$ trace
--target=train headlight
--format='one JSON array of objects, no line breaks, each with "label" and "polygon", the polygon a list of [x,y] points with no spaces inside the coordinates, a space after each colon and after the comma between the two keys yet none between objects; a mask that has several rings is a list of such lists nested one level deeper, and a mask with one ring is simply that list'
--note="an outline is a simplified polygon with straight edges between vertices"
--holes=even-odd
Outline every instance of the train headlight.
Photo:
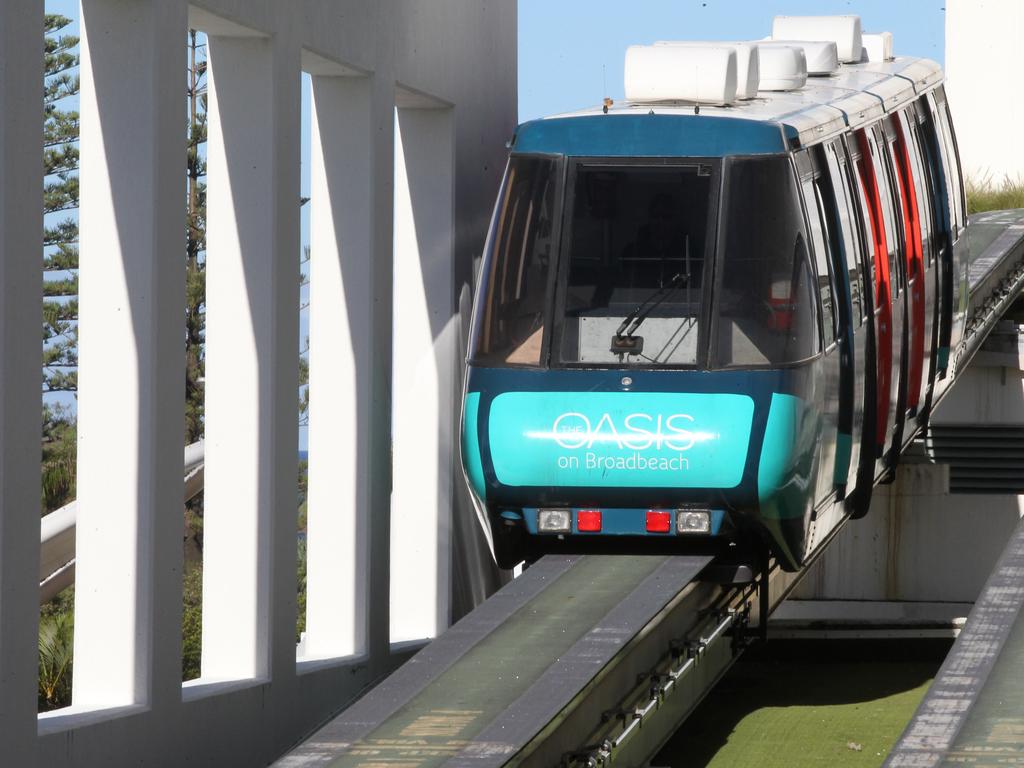
[{"label": "train headlight", "polygon": [[538,530],[542,533],[568,533],[571,529],[571,515],[570,510],[562,509],[541,509],[538,513]]},{"label": "train headlight", "polygon": [[708,534],[711,530],[710,512],[702,510],[698,511],[692,510],[678,510],[676,518],[676,529],[678,534]]}]

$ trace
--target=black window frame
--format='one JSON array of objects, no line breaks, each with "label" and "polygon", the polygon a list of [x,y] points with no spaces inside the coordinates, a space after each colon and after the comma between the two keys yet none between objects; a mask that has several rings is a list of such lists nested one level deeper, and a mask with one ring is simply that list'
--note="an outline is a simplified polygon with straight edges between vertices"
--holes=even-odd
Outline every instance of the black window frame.
[{"label": "black window frame", "polygon": [[893,306],[902,298],[907,286],[907,277],[905,269],[906,237],[904,230],[904,216],[900,187],[894,163],[894,152],[892,144],[895,140],[895,134],[887,115],[867,128],[869,144],[877,155],[876,182],[883,207],[883,220],[888,209],[892,229],[891,236],[887,236],[888,259],[890,271],[890,293]]},{"label": "black window frame", "polygon": [[[840,206],[845,207],[849,232],[840,220],[838,234],[842,241],[844,264],[848,277],[851,304],[850,313],[855,328],[861,327],[868,319],[867,301],[865,294],[867,284],[864,273],[864,251],[865,247],[859,204],[854,198],[856,190],[852,189],[852,180],[845,142],[837,138],[827,141],[824,148],[826,158],[826,172],[831,182],[832,191],[839,214],[842,220],[842,210]],[[833,173],[833,167],[830,156],[838,173]]]},{"label": "black window frame", "polygon": [[857,217],[861,247],[863,290],[862,294],[865,304],[865,321],[876,322],[881,313],[881,307],[877,301],[878,275],[874,256],[875,250],[875,240],[869,205],[862,182],[858,162],[871,163],[871,156],[866,157],[862,154],[855,135],[857,130],[842,135],[842,144],[847,160],[845,175],[847,179],[847,190]]},{"label": "black window frame", "polygon": [[553,205],[555,212],[553,223],[552,242],[560,245],[562,221],[558,214],[560,205],[564,205],[566,177],[566,157],[559,153],[532,153],[514,153],[508,158],[489,228],[484,253],[477,279],[477,294],[474,300],[474,310],[468,343],[467,364],[482,368],[530,370],[535,371],[548,369],[550,356],[550,335],[552,331],[552,293],[560,255],[557,251],[553,254],[553,263],[549,266],[545,289],[542,338],[539,359],[537,363],[517,363],[480,359],[477,354],[477,335],[480,331],[479,325],[484,319],[477,314],[484,312],[482,301],[486,301],[485,286],[497,246],[494,239],[499,219],[509,192],[507,184],[510,169],[513,162],[520,159],[542,159],[554,162],[553,175],[555,186]]},{"label": "black window frame", "polygon": [[[717,337],[717,327],[708,327],[708,371],[776,370],[793,369],[806,366],[822,358],[825,353],[822,345],[823,335],[822,311],[817,291],[812,291],[815,329],[817,343],[813,352],[804,358],[783,362],[751,363],[722,365],[716,354],[717,350],[712,347],[710,340]],[[800,207],[799,213],[804,225],[805,242],[804,251],[808,273],[816,276],[817,272],[809,230],[802,185],[802,179],[799,160],[803,155],[792,152],[764,155],[727,155],[721,160],[742,159],[755,159],[775,156],[787,158],[789,164],[797,200]],[[723,241],[722,227],[729,223],[719,215],[727,197],[728,177],[723,174],[719,190],[718,225],[715,232],[716,254],[714,265],[714,290],[708,308],[711,323],[718,324],[717,306],[712,306],[720,294],[723,275],[716,246]]]},{"label": "black window frame", "polygon": [[937,108],[939,129],[945,154],[951,155],[948,160],[950,171],[947,186],[955,186],[949,201],[954,208],[952,219],[956,228],[952,233],[955,241],[965,227],[968,218],[966,192],[959,149],[948,99],[943,85],[939,85],[931,92]]},{"label": "black window frame", "polygon": [[[834,252],[837,245],[836,234],[830,224],[827,208],[829,202],[822,187],[827,168],[821,169],[818,159],[811,154],[813,172],[801,179],[801,189],[804,193],[809,189],[814,200],[804,200],[805,214],[807,218],[808,231],[812,233],[810,246],[814,252],[818,247],[814,234],[814,223],[820,224],[819,234],[825,251],[820,256],[826,267],[826,276],[830,300],[831,328],[831,339],[827,334],[824,307],[822,299],[820,280],[823,276],[818,271],[819,254],[814,253],[814,273],[819,281],[816,297],[819,305],[819,335],[823,350],[827,354],[840,343],[842,329],[840,299],[833,261],[836,257]],[[809,150],[817,149],[820,145],[816,145]],[[804,184],[809,182],[809,188]]]}]

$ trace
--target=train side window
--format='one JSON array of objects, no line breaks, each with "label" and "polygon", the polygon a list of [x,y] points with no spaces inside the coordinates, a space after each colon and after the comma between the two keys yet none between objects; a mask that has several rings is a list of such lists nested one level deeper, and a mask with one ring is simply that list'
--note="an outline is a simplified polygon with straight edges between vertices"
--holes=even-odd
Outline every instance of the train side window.
[{"label": "train side window", "polygon": [[760,157],[735,157],[725,160],[721,215],[719,221],[715,298],[712,303],[713,321],[711,354],[714,368],[776,366],[797,363],[813,358],[820,350],[815,279],[808,249],[806,228],[797,181],[789,155],[775,155]]},{"label": "train side window", "polygon": [[556,236],[555,205],[558,163],[554,159],[525,156],[511,159],[498,212],[488,244],[489,248],[480,290],[482,309],[478,309],[471,348],[473,362],[479,365],[519,365],[536,366],[541,363],[550,269]]},{"label": "train side window", "polygon": [[933,201],[933,183],[927,163],[915,110],[911,107],[901,113],[900,118],[907,136],[907,146],[918,205],[924,261],[928,265],[933,264],[935,259],[935,245]]},{"label": "train side window", "polygon": [[896,213],[899,198],[894,176],[892,149],[885,131],[881,125],[876,125],[873,131],[869,131],[869,142],[874,160],[877,183],[882,202],[883,217],[887,233],[888,257],[890,272],[891,296],[894,301],[902,294],[904,277],[901,263],[898,257],[903,239],[900,217]]},{"label": "train side window", "polygon": [[831,276],[828,229],[824,203],[818,186],[819,179],[804,179],[803,187],[815,264],[819,299],[822,312],[822,324],[823,338],[826,349],[837,340],[837,321],[832,276]]},{"label": "train side window", "polygon": [[958,148],[946,97],[943,86],[940,86],[933,91],[937,115],[949,168],[948,180],[953,211],[953,220],[957,227],[957,232],[966,225],[966,208],[962,178],[962,171]]},{"label": "train side window", "polygon": [[872,137],[869,131],[862,130],[857,132],[860,157],[856,160],[861,182],[860,186],[862,205],[869,220],[872,239],[872,270],[876,311],[880,310],[889,303],[891,276],[889,270],[889,262],[888,258],[890,234],[885,219],[884,208],[879,192],[877,164],[872,158],[878,154]]},{"label": "train side window", "polygon": [[852,187],[844,154],[831,142],[826,149],[826,158],[839,217],[843,247],[849,278],[853,318],[858,326],[865,322],[866,316],[862,292],[861,263],[861,241],[856,214],[850,191]]},{"label": "train side window", "polygon": [[[844,168],[852,208],[856,216],[856,221],[863,248],[864,260],[862,270],[864,296],[876,296],[872,292],[879,279],[874,254],[873,224],[871,219],[872,213],[863,185],[858,180],[864,172],[863,164],[866,162],[860,152],[859,141],[844,139],[849,165]],[[875,300],[873,312],[878,313],[881,309]],[[865,311],[869,303],[865,301]]]},{"label": "train side window", "polygon": [[937,250],[941,250],[943,239],[950,229],[950,214],[945,180],[949,174],[944,159],[934,117],[934,108],[929,96],[922,96],[915,102],[919,123],[919,133],[923,147],[923,157],[932,185],[935,236],[941,240],[936,246]]}]

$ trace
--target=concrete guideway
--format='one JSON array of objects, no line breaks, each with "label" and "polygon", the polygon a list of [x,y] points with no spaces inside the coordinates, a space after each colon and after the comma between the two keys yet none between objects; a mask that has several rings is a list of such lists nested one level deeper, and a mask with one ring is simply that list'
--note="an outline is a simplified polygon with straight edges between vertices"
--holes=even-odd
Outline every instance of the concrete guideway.
[{"label": "concrete guideway", "polygon": [[959,372],[967,366],[995,325],[1017,299],[1024,288],[1024,210],[1006,210],[975,214],[970,218],[966,232],[969,239],[971,258],[967,273],[969,296],[969,314],[966,320],[964,348],[955,361],[955,369]]},{"label": "concrete guideway", "polygon": [[[523,766],[641,764],[654,754],[734,662],[765,607],[770,614],[801,577],[772,566],[765,580],[752,581],[750,569],[713,565],[709,556],[551,556],[544,558],[429,645],[404,666],[277,763],[282,768],[400,764],[410,768]],[[767,583],[767,593],[759,594],[759,583]],[[732,578],[744,583],[719,584]]]},{"label": "concrete guideway", "polygon": [[[353,766],[396,761],[425,768],[443,763],[485,766],[524,762],[558,762],[563,752],[583,747],[572,738],[599,723],[603,710],[593,695],[581,702],[580,694],[600,683],[631,681],[663,653],[648,630],[670,614],[684,596],[705,604],[711,595],[696,586],[695,579],[711,561],[711,557],[602,557],[548,556],[537,563],[418,654],[402,668],[277,764],[281,766]],[[580,717],[589,722],[586,728],[575,727]]]},{"label": "concrete guideway", "polygon": [[967,763],[978,766],[1019,764],[1024,750],[1024,688],[1020,683],[1024,667],[1024,525],[1023,521],[1016,530],[969,616],[966,624],[922,703],[886,761],[887,768],[926,768],[933,766]]}]

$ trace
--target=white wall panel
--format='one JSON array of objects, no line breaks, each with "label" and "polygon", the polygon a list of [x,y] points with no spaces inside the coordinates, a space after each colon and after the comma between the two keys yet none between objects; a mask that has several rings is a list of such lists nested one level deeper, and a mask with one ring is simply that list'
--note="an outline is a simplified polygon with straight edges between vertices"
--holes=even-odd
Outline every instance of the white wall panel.
[{"label": "white wall panel", "polygon": [[1024,178],[1024,142],[1020,141],[1021,125],[1024,120],[1024,104],[1016,95],[1024,73],[1024,62],[1020,54],[1024,39],[1024,4],[1017,0],[950,0],[946,4],[946,57],[947,91],[960,151],[965,179],[1001,184],[1006,177],[1018,181]]}]

